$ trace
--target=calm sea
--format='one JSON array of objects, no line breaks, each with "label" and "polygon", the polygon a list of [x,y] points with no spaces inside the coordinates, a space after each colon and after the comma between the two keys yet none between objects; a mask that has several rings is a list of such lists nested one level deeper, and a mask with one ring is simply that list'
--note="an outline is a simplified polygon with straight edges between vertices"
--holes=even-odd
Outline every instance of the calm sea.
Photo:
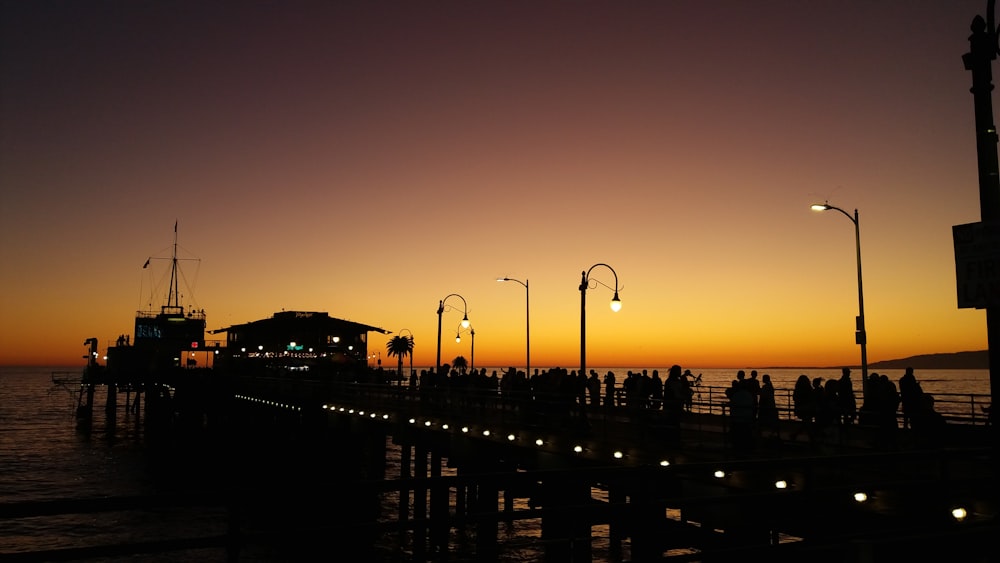
[{"label": "calm sea", "polygon": [[[77,431],[75,419],[79,385],[57,385],[52,378],[53,371],[79,374],[79,368],[0,368],[0,503],[156,494],[179,490],[192,473],[202,472],[201,459],[172,459],[168,468],[152,462],[140,425],[121,408],[113,431],[108,432],[103,408],[97,408],[91,432]],[[4,521],[0,527],[0,555],[35,550],[102,545],[178,537],[197,537],[225,533],[226,519],[222,509],[187,509],[129,510],[125,511],[52,517],[36,517]],[[938,371],[915,372],[925,392],[933,394],[990,394],[989,377],[987,370]],[[540,525],[528,519],[500,529],[501,562],[539,561],[543,555],[538,543]],[[125,561],[176,562],[225,561],[223,550],[204,549],[162,554],[89,560],[109,563]],[[840,370],[758,369],[761,374],[769,373],[777,388],[790,388],[799,374],[805,373],[811,377],[838,378]],[[702,386],[728,386],[737,370],[692,369],[693,374],[702,374]],[[606,528],[594,527],[593,561],[615,561],[609,549]],[[281,553],[247,549],[241,556],[240,561],[271,562],[287,560]],[[399,451],[389,442],[389,477],[399,476]],[[594,368],[602,375],[611,369],[621,381],[629,370],[641,372],[641,368]],[[396,499],[386,497],[383,503],[386,519],[392,518]],[[386,540],[387,553],[404,553],[408,547]],[[902,370],[888,370],[884,373],[897,382]],[[461,552],[463,538],[456,535],[453,545]],[[664,378],[668,367],[652,368]],[[104,406],[104,395],[97,395],[96,407]],[[458,552],[453,560],[462,560]]]}]

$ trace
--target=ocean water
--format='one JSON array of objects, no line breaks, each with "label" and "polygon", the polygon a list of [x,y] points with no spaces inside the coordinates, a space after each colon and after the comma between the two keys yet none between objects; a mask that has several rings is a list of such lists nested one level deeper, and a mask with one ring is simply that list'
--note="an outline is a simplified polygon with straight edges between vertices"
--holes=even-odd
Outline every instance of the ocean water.
[{"label": "ocean water", "polygon": [[[104,394],[97,395],[91,432],[78,431],[74,414],[79,396],[79,385],[58,385],[52,379],[53,372],[66,372],[65,377],[79,376],[79,368],[0,368],[0,505],[17,502],[150,495],[181,491],[212,471],[201,457],[165,460],[151,457],[145,434],[133,415],[120,408],[112,432],[103,414]],[[0,522],[0,560],[4,554],[172,538],[222,535],[226,530],[226,515],[223,508],[163,508],[10,519]],[[980,394],[980,401],[989,401],[989,376],[986,370],[939,371],[916,372],[924,391],[940,397],[955,395],[958,402],[967,405],[969,394]],[[540,521],[526,520],[500,526],[500,560],[508,563],[542,560]],[[150,555],[113,557],[87,560],[111,563],[126,561],[173,562],[225,561],[225,552],[218,547]],[[627,540],[622,553],[611,552],[607,527],[593,527],[593,560],[597,563],[618,561],[628,556]],[[703,391],[728,387],[737,370],[692,369],[693,374],[701,374]],[[288,555],[270,548],[253,548],[241,553],[240,561],[265,563],[292,560]],[[405,553],[413,547],[393,535],[380,542],[388,560],[405,560]],[[777,389],[789,389],[803,369],[757,370],[770,375]],[[454,531],[451,540],[454,561],[461,561],[463,553],[473,551],[474,540]],[[399,453],[389,440],[387,477],[399,476]],[[383,518],[388,521],[395,517],[396,500],[389,493],[382,500]],[[641,368],[594,368],[600,375],[613,370],[620,382],[629,370],[641,372]],[[838,378],[840,370],[806,370],[809,377]],[[885,373],[895,382],[902,374],[901,369]],[[647,369],[658,369],[663,378],[667,367]],[[594,490],[595,498],[601,498],[601,491]],[[856,390],[860,393],[860,383],[855,381]]]}]

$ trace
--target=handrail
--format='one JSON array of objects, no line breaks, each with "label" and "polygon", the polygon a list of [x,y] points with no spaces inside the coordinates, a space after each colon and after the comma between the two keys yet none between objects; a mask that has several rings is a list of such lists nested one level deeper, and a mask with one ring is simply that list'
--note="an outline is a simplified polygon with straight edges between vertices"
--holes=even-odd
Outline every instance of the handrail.
[{"label": "handrail", "polygon": [[[557,409],[582,410],[586,412],[608,412],[604,403],[604,388],[599,398],[600,404],[595,406],[591,401],[592,397],[584,392],[568,392],[564,389],[536,389],[529,387],[518,389],[505,389],[450,382],[434,385],[421,384],[411,387],[405,382],[390,381],[374,383],[334,381],[297,380],[295,386],[288,386],[289,381],[278,378],[268,379],[274,389],[297,387],[302,395],[312,401],[324,394],[313,392],[317,388],[342,391],[349,388],[353,394],[367,395],[391,392],[398,395],[397,400],[432,402],[437,401],[451,408],[463,405],[490,406],[514,411],[532,405],[535,410]],[[991,403],[989,395],[969,393],[936,393],[935,411],[943,416],[946,421],[955,425],[986,426],[990,422],[984,411]],[[729,397],[726,393],[729,387],[706,385],[692,387],[694,394],[684,412],[722,416],[728,414]],[[796,421],[791,389],[775,389],[775,398],[780,420]],[[651,405],[629,406],[624,389],[618,384],[613,391],[615,412],[663,412],[661,408],[653,409]],[[896,411],[897,426],[903,427],[903,414],[901,404]],[[858,404],[859,413],[863,405]]]}]

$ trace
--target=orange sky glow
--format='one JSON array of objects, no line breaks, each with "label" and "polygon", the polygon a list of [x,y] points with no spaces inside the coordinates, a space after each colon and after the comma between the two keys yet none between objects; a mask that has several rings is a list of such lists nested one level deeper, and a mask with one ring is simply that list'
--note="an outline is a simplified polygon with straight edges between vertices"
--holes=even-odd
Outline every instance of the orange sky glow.
[{"label": "orange sky glow", "polygon": [[[604,263],[617,273],[621,312],[609,310],[615,275],[599,265],[586,295],[587,366],[657,367],[838,366],[861,362],[853,331],[858,305],[854,226],[842,213],[809,210],[824,201],[859,215],[869,362],[921,354],[987,349],[985,312],[958,308],[952,226],[980,221],[971,74],[962,65],[972,18],[985,13],[986,1],[703,2],[694,0],[618,2],[453,2],[77,3],[3,2],[0,82],[0,365],[83,365],[84,339],[97,336],[103,348],[133,330],[134,313],[157,302],[167,263],[146,258],[169,257],[177,220],[184,303],[206,311],[210,330],[268,317],[280,310],[315,311],[415,336],[415,366],[435,365],[438,301],[453,293],[464,296],[475,337],[454,341],[463,301],[451,297],[442,319],[442,361],[473,354],[476,366],[525,365],[526,308],[530,308],[531,366],[577,368],[580,360],[581,272]],[[387,365],[384,334],[371,333],[369,348]],[[530,284],[499,283],[505,275]]]}]

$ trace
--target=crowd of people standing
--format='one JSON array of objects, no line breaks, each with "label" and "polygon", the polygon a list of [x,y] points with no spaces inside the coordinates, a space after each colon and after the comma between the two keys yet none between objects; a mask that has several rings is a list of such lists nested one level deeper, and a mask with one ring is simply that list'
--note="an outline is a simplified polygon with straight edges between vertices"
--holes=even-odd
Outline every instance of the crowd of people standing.
[{"label": "crowd of people standing", "polygon": [[[864,394],[860,406],[850,368],[843,368],[839,378],[824,379],[803,374],[798,377],[791,392],[792,410],[783,416],[776,400],[775,388],[768,373],[738,370],[726,393],[730,435],[735,448],[751,448],[761,439],[770,441],[795,440],[804,435],[812,444],[835,440],[848,428],[854,426],[878,429],[877,438],[885,445],[892,445],[897,427],[908,428],[923,437],[934,438],[944,424],[943,416],[935,411],[933,396],[923,392],[911,368],[907,368],[897,384],[883,374],[871,373],[863,384]],[[677,424],[684,413],[693,411],[695,393],[701,384],[701,375],[695,375],[678,365],[671,366],[663,379],[658,370],[629,370],[621,379],[611,370],[602,376],[592,368],[586,377],[576,371],[559,368],[536,370],[530,376],[512,367],[499,374],[495,371],[454,369],[445,364],[440,372],[424,371],[419,378],[420,390],[447,388],[453,390],[478,389],[496,397],[502,407],[521,410],[530,404],[533,411],[584,415],[604,408],[658,414],[666,424]],[[799,421],[798,427],[782,436],[782,418]],[[412,373],[409,385],[416,387],[419,379]]]},{"label": "crowd of people standing", "polygon": [[855,425],[876,429],[878,442],[887,448],[894,443],[896,432],[900,425],[897,415],[902,414],[902,429],[911,428],[920,439],[935,440],[945,422],[941,414],[935,411],[933,396],[923,392],[913,372],[913,368],[907,367],[897,386],[887,375],[872,372],[864,383],[865,389],[863,403],[858,407],[849,368],[843,368],[841,378],[824,381],[819,377],[811,379],[806,375],[800,375],[796,382],[792,394],[795,418],[801,422],[801,427],[790,437],[795,438],[803,432],[814,442],[828,440],[847,427]]},{"label": "crowd of people standing", "polygon": [[870,373],[864,384],[864,397],[859,407],[850,368],[843,368],[840,378],[823,379],[802,374],[797,378],[792,391],[793,417],[801,423],[796,429],[782,437],[779,422],[780,416],[775,400],[775,390],[768,373],[759,377],[755,369],[748,376],[744,370],[739,370],[726,392],[729,403],[730,434],[735,448],[751,449],[759,438],[779,442],[783,439],[795,441],[803,435],[813,444],[839,440],[850,427],[864,427],[873,430],[877,445],[890,448],[894,445],[898,428],[911,429],[917,440],[929,443],[938,439],[945,422],[943,416],[934,409],[934,396],[924,393],[911,368],[907,368],[897,385],[884,374]]}]

